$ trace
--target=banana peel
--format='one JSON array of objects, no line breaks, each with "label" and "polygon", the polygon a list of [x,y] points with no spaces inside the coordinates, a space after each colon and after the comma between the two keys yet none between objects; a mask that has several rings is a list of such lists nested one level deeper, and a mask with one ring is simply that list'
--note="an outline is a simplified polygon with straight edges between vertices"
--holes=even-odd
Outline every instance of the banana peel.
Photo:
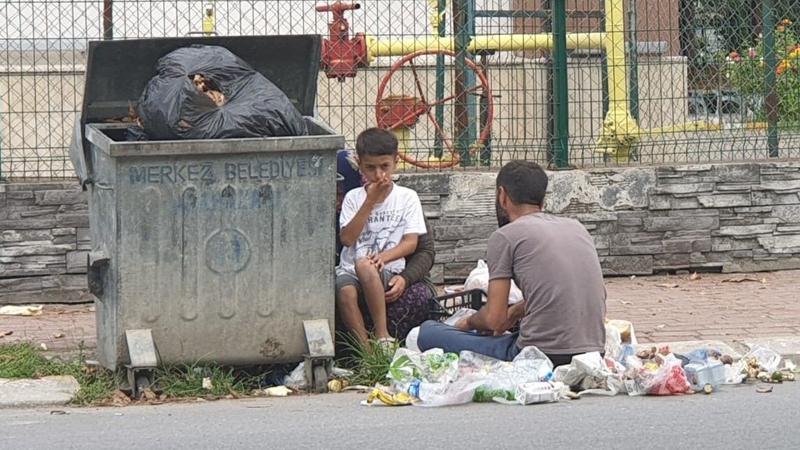
[{"label": "banana peel", "polygon": [[376,399],[388,406],[406,406],[412,404],[413,398],[408,393],[401,392],[394,394],[390,394],[376,387],[368,396],[366,402],[368,405],[372,405]]}]

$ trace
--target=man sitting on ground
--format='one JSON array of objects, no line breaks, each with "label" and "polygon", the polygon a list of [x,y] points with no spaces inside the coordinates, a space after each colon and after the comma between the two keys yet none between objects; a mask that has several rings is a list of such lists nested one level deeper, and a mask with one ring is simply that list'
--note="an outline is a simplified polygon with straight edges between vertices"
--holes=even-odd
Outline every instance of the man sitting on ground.
[{"label": "man sitting on ground", "polygon": [[[592,237],[578,221],[555,216],[542,212],[548,180],[545,171],[534,162],[512,161],[501,169],[497,178],[496,205],[500,228],[491,235],[488,244],[487,255],[490,277],[487,303],[480,311],[459,321],[454,328],[434,321],[422,323],[417,344],[422,351],[440,347],[446,352],[471,351],[510,362],[525,346],[536,346],[549,357],[555,366],[569,364],[574,355],[603,350],[605,342],[606,295],[601,268]],[[521,289],[525,300],[509,308],[508,299],[512,278]],[[520,320],[519,333],[503,334]]]}]

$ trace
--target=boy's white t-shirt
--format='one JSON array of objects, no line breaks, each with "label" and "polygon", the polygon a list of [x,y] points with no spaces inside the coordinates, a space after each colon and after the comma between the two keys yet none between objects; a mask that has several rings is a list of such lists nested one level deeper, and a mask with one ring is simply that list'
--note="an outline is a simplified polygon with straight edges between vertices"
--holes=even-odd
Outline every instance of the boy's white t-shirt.
[{"label": "boy's white t-shirt", "polygon": [[[391,192],[383,202],[375,206],[370,215],[367,224],[353,247],[344,247],[340,255],[340,263],[337,269],[337,276],[344,273],[355,275],[355,261],[366,257],[370,254],[380,253],[395,247],[399,244],[403,236],[407,234],[423,235],[427,233],[421,203],[416,192],[411,189],[394,184]],[[349,191],[344,198],[340,215],[340,229],[348,225],[366,200],[367,195],[365,187],[360,187]],[[384,270],[394,273],[400,273],[405,267],[405,259],[401,258],[386,264]]]}]

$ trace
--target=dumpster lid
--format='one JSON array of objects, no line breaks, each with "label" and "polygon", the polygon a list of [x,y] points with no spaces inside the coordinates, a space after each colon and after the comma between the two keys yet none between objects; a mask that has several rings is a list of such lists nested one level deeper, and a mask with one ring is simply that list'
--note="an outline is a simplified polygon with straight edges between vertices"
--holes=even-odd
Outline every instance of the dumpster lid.
[{"label": "dumpster lid", "polygon": [[110,119],[127,117],[130,103],[135,105],[149,80],[156,75],[156,66],[158,59],[177,49],[195,44],[220,46],[225,47],[267,78],[282,90],[304,116],[313,116],[320,62],[321,37],[317,35],[284,35],[278,36],[192,37],[110,41],[93,41],[89,43],[87,57],[85,86],[81,124],[100,122]]}]

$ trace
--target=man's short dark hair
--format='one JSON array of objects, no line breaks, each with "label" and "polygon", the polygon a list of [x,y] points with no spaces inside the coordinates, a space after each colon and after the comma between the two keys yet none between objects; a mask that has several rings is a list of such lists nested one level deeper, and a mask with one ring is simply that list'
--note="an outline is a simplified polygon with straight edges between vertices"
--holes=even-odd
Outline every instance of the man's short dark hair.
[{"label": "man's short dark hair", "polygon": [[367,155],[378,156],[390,155],[393,156],[398,154],[398,140],[392,132],[384,129],[375,127],[367,129],[359,134],[356,141],[356,152],[359,157]]},{"label": "man's short dark hair", "polygon": [[539,164],[529,161],[521,161],[517,160],[508,163],[502,167],[497,176],[497,187],[502,186],[514,204],[527,204],[543,206],[546,191],[548,183],[548,176]]}]

